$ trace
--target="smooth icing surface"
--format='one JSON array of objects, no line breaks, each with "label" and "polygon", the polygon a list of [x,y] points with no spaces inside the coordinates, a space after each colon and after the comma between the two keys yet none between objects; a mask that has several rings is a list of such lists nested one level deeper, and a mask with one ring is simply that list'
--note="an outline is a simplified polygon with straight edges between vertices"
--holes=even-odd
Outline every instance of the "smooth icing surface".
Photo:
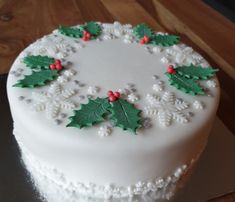
[{"label": "smooth icing surface", "polygon": [[[146,182],[174,175],[176,169],[189,164],[201,151],[205,143],[214,119],[219,99],[218,80],[200,81],[201,85],[206,88],[207,95],[201,96],[192,96],[184,93],[169,85],[167,78],[164,74],[169,64],[191,64],[208,66],[207,62],[197,53],[190,48],[183,44],[176,45],[165,48],[151,45],[141,45],[135,41],[130,25],[123,26],[118,23],[113,24],[103,24],[103,34],[95,40],[91,40],[87,42],[62,35],[56,31],[32,44],[21,53],[12,66],[8,79],[7,88],[10,105],[14,121],[14,134],[34,158],[42,164],[48,165],[56,169],[63,174],[68,182],[92,183],[98,186],[111,185],[122,187],[128,187],[142,181]],[[137,135],[113,126],[111,122],[102,123],[89,128],[78,129],[65,127],[69,122],[68,117],[73,115],[72,109],[79,109],[80,104],[87,103],[88,98],[105,97],[108,90],[119,91],[130,102],[134,104],[143,111],[143,127],[137,130]],[[12,87],[15,82],[31,71],[22,62],[23,57],[36,54],[46,55],[62,60],[62,64],[66,68],[58,78],[45,86],[32,89],[27,89]]]}]

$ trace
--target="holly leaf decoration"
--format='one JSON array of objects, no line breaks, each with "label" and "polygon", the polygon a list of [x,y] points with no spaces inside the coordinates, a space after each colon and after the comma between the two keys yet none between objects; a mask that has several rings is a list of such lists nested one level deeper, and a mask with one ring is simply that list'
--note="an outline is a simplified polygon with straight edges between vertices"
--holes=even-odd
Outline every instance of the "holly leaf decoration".
[{"label": "holly leaf decoration", "polygon": [[98,37],[96,36],[100,35],[101,31],[101,26],[98,24],[94,22],[89,22],[84,25],[81,25],[82,30],[84,30],[91,34],[93,37]]},{"label": "holly leaf decoration", "polygon": [[218,70],[218,69],[209,68],[204,68],[200,66],[188,65],[190,66],[178,66],[176,69],[177,73],[187,78],[191,78],[199,80],[200,79],[205,80],[211,77],[213,77]]},{"label": "holly leaf decoration", "polygon": [[24,57],[23,61],[26,65],[26,66],[31,68],[32,69],[48,69],[50,65],[51,63],[52,65],[55,61],[55,59],[53,58],[51,58],[47,56],[35,55],[37,56],[32,55],[30,56]]},{"label": "holly leaf decoration", "polygon": [[111,118],[116,126],[120,127],[124,130],[129,130],[135,133],[138,127],[139,129],[140,125],[140,114],[141,110],[136,109],[133,104],[130,103],[125,100],[120,98],[116,101],[111,103],[111,109],[110,107],[111,114],[112,112]]},{"label": "holly leaf decoration", "polygon": [[71,37],[77,38],[81,38],[83,35],[83,31],[79,28],[75,28],[64,26],[60,26],[58,30],[61,34]]},{"label": "holly leaf decoration", "polygon": [[108,113],[108,109],[110,106],[110,104],[107,98],[97,98],[94,100],[89,99],[89,102],[86,104],[82,104],[80,109],[74,111],[74,116],[71,116],[70,118],[71,122],[66,126],[68,127],[74,127],[81,128],[91,126],[94,124],[104,121],[104,116]]},{"label": "holly leaf decoration", "polygon": [[152,36],[153,32],[147,25],[143,24],[138,24],[135,28],[134,26],[133,32],[134,34],[137,39],[141,39],[145,36],[149,37],[150,38]]},{"label": "holly leaf decoration", "polygon": [[29,88],[33,88],[39,86],[43,86],[47,84],[45,83],[52,80],[59,75],[57,70],[51,70],[47,69],[49,70],[33,71],[32,70],[32,74],[28,75],[26,75],[23,79],[18,81],[17,83],[12,86],[16,87]]},{"label": "holly leaf decoration", "polygon": [[156,34],[152,36],[150,40],[150,44],[166,47],[167,46],[171,46],[178,43],[179,41],[179,36],[173,35],[166,35]]},{"label": "holly leaf decoration", "polygon": [[168,76],[170,84],[180,90],[186,93],[193,95],[203,95],[205,94],[202,88],[196,83],[195,79],[190,79],[183,76],[177,73],[174,74],[166,73],[167,77]]}]

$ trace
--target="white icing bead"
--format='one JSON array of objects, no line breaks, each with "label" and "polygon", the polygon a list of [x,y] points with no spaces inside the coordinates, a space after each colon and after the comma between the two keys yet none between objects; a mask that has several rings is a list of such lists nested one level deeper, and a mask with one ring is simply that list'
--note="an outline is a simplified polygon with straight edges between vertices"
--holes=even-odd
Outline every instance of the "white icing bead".
[{"label": "white icing bead", "polygon": [[128,95],[128,99],[127,97],[128,101],[129,101],[133,103],[139,100],[139,96],[135,95],[137,94],[131,93]]},{"label": "white icing bead", "polygon": [[206,83],[208,87],[214,88],[217,87],[217,84],[215,80],[208,80]]},{"label": "white icing bead", "polygon": [[153,84],[152,89],[157,92],[159,92],[163,91],[164,87],[162,83],[163,82],[159,82],[155,84]]},{"label": "white icing bead", "polygon": [[57,79],[58,82],[62,84],[63,84],[69,81],[69,78],[63,75],[61,77],[60,75]]},{"label": "white icing bead", "polygon": [[106,126],[101,126],[98,131],[98,135],[101,137],[106,137],[110,135],[112,131],[111,127],[104,125]]},{"label": "white icing bead", "polygon": [[70,70],[65,70],[64,73],[65,76],[70,77],[76,74],[76,71],[72,69],[68,69]]},{"label": "white icing bead", "polygon": [[93,95],[97,94],[100,90],[100,88],[96,86],[89,86],[87,92],[89,95]]},{"label": "white icing bead", "polygon": [[165,58],[167,57],[162,57],[161,60],[161,62],[166,64],[170,62],[169,59]]},{"label": "white icing bead", "polygon": [[199,109],[200,110],[204,109],[204,104],[201,102],[197,100],[196,99],[193,103],[194,108],[198,110]]},{"label": "white icing bead", "polygon": [[162,52],[162,48],[158,46],[156,46],[152,48],[152,50],[154,53],[158,53]]}]

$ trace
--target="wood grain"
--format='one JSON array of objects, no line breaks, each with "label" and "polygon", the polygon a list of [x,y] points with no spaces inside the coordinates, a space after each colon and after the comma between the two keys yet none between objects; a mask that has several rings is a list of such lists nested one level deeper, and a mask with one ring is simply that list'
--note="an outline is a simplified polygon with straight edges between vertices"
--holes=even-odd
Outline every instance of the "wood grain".
[{"label": "wood grain", "polygon": [[[174,0],[78,0],[0,0],[0,73],[7,73],[16,56],[28,45],[42,36],[49,33],[61,24],[66,25],[72,25],[92,20],[96,21],[107,22],[119,21],[123,23],[129,23],[135,25],[143,22],[147,24],[157,31],[179,32],[183,42],[187,43],[199,52],[214,66],[219,66],[221,70],[219,76],[222,90],[221,95],[221,100],[218,112],[219,118],[224,122],[227,127],[235,133],[235,126],[234,122],[235,112],[234,108],[235,104],[235,83],[233,79],[235,78],[235,59],[234,55],[235,51],[234,28],[234,24],[225,19],[200,1],[194,0],[180,0],[180,4]],[[227,202],[234,201],[235,194],[231,194],[230,196],[226,196],[215,199],[214,202]]]}]

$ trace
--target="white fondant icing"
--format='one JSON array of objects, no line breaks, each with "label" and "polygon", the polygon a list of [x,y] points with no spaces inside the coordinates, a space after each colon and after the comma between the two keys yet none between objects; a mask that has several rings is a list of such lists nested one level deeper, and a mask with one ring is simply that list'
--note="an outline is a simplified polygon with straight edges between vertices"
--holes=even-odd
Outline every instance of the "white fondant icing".
[{"label": "white fondant icing", "polygon": [[[166,177],[159,177],[146,181],[139,181],[135,184],[133,184],[126,186],[118,186],[114,184],[98,185],[91,182],[84,182],[74,181],[70,182],[64,174],[59,169],[43,163],[39,161],[22,145],[18,139],[21,148],[22,154],[23,159],[26,167],[30,171],[33,178],[32,180],[42,193],[42,196],[46,198],[48,202],[80,201],[80,200],[88,202],[89,201],[95,202],[105,200],[105,199],[116,200],[124,202],[134,202],[137,200],[143,202],[152,202],[158,199],[165,199],[169,200],[174,194],[182,178],[192,166],[196,159],[192,159],[188,164],[184,164],[176,168],[172,173],[172,174]],[[89,200],[85,197],[89,195]]]}]

